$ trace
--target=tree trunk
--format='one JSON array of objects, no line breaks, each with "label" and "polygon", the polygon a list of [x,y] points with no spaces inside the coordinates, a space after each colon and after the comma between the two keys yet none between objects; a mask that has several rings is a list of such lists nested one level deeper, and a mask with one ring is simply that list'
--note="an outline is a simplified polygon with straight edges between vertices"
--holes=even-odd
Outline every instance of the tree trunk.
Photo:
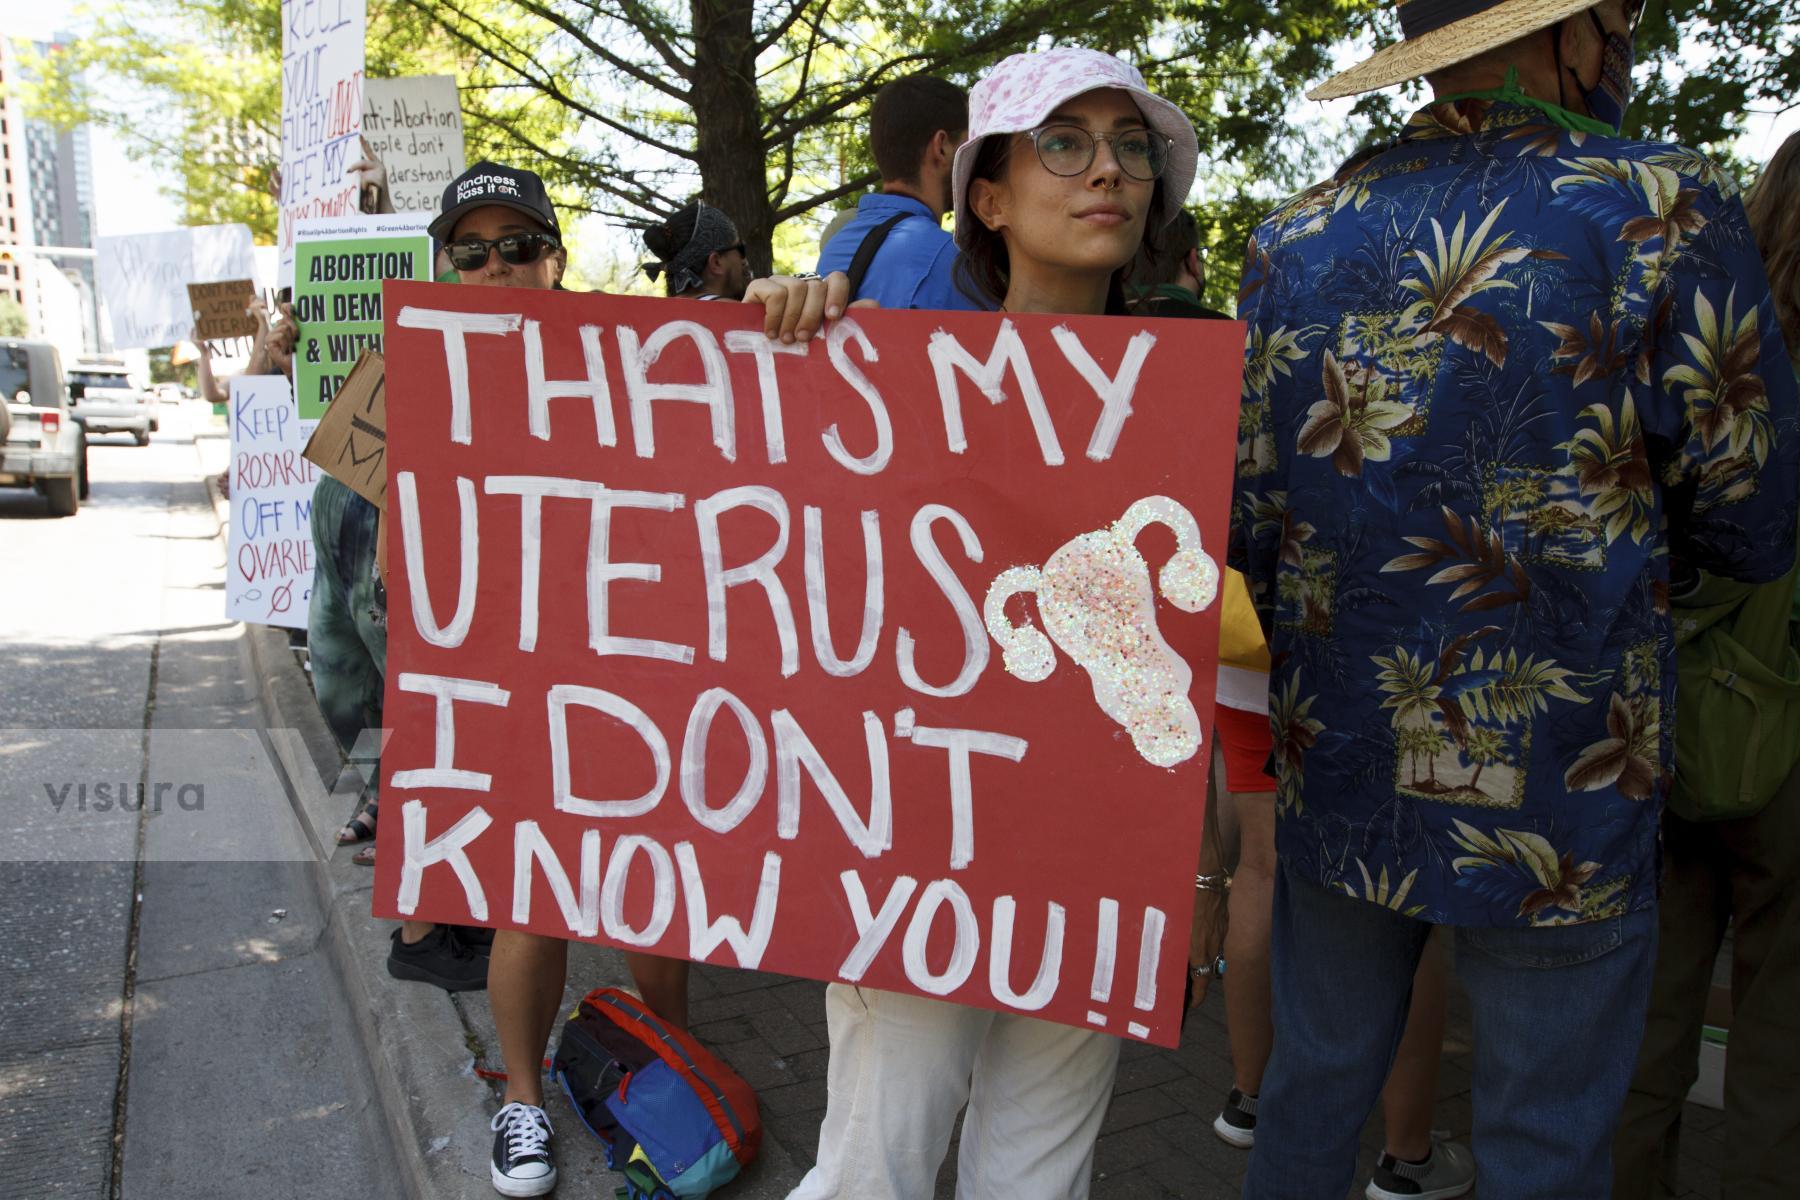
[{"label": "tree trunk", "polygon": [[766,164],[761,148],[760,107],[753,40],[754,0],[690,0],[695,52],[692,107],[695,116],[697,161],[702,180],[701,198],[730,216],[746,246],[751,266],[759,276],[770,272],[772,261],[773,208],[769,200]]}]

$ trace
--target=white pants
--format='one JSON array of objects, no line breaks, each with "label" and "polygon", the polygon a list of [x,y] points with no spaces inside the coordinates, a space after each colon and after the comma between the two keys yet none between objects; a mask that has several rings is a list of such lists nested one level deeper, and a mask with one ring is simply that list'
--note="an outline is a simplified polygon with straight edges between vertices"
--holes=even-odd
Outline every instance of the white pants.
[{"label": "white pants", "polygon": [[957,1200],[1087,1200],[1095,1143],[1112,1091],[1121,1042],[1108,1034],[900,994],[833,984],[827,990],[830,1051],[827,1110],[821,1130],[816,1164],[788,1200],[930,1200],[959,1110],[967,1103],[958,1159]]}]

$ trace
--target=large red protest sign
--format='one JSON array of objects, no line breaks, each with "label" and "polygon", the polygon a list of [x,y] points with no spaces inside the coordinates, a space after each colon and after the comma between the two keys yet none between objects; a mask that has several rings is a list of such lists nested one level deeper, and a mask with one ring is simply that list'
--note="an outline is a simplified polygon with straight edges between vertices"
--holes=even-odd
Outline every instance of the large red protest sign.
[{"label": "large red protest sign", "polygon": [[1177,1037],[1210,742],[1217,603],[1234,448],[1243,327],[1234,323],[857,311],[806,346],[765,340],[759,310],[729,305],[390,282],[385,289],[389,450],[389,629],[377,915],[515,927],[688,958],[912,992],[1173,1044]]}]

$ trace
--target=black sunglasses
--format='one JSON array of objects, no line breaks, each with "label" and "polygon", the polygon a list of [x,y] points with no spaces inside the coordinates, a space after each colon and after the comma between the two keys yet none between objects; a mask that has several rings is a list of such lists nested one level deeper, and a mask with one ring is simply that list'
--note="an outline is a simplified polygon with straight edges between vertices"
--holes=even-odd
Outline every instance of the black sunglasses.
[{"label": "black sunglasses", "polygon": [[543,254],[561,248],[561,242],[556,236],[546,233],[511,234],[492,240],[469,236],[449,243],[445,247],[452,266],[461,271],[479,270],[486,265],[491,250],[497,250],[502,261],[511,265],[527,265],[537,261]]}]

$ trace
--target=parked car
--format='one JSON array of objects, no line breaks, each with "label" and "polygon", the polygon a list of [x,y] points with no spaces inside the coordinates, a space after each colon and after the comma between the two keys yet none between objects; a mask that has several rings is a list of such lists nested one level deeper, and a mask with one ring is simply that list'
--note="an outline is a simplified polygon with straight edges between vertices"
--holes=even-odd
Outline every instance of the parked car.
[{"label": "parked car", "polygon": [[156,431],[160,427],[157,406],[164,403],[178,406],[183,402],[191,398],[184,386],[174,382],[164,382],[153,385],[149,390],[154,398],[152,420],[153,418],[152,430]]},{"label": "parked car", "polygon": [[59,355],[53,344],[0,337],[0,393],[10,425],[0,446],[0,487],[32,487],[45,497],[53,516],[74,515],[89,492],[85,428],[72,417]]},{"label": "parked car", "polygon": [[[68,371],[68,388],[77,419],[87,424],[85,404],[87,389],[94,388],[140,390],[121,361],[114,359],[84,359],[78,361]],[[149,421],[145,435],[139,438],[140,445],[148,441],[148,433],[160,430],[159,402],[154,392],[146,392],[146,399]],[[94,432],[104,431],[89,423],[90,430]]]},{"label": "parked car", "polygon": [[135,389],[127,388],[88,386],[76,410],[77,417],[90,433],[127,432],[132,434],[140,446],[148,444],[152,427],[150,394]]}]

